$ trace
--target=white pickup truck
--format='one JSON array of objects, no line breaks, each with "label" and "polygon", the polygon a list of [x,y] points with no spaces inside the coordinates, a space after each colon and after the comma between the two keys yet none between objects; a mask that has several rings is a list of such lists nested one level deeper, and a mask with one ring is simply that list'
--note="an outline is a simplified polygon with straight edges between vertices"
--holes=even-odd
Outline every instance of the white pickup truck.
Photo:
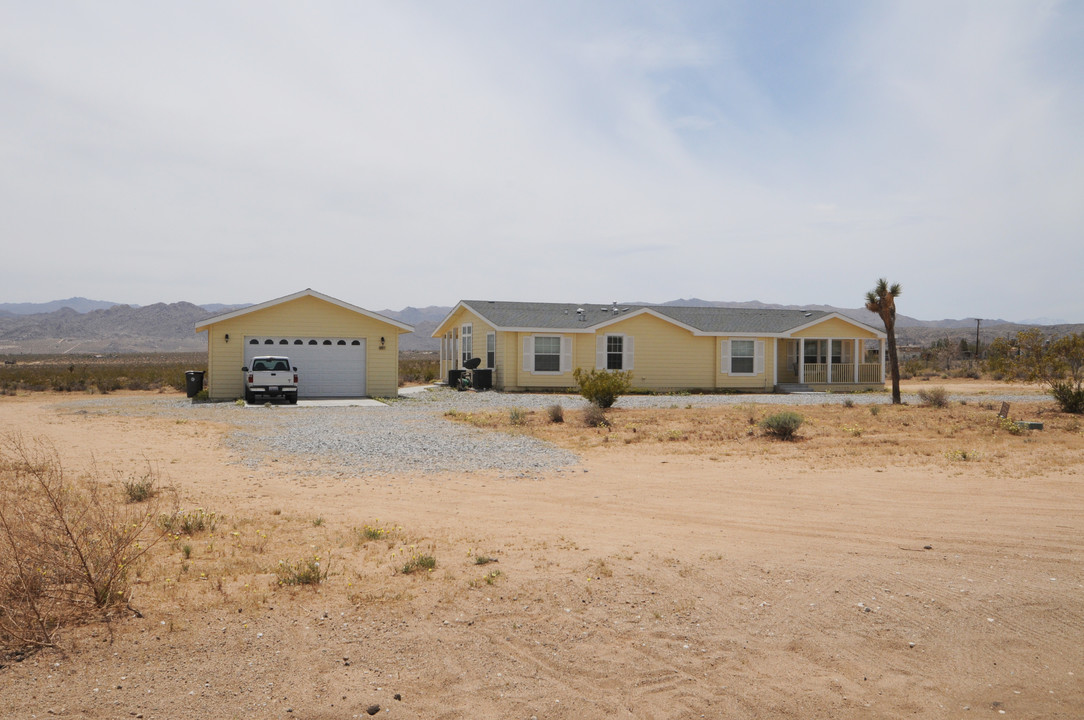
[{"label": "white pickup truck", "polygon": [[244,397],[246,402],[253,403],[258,395],[264,395],[270,397],[284,397],[290,404],[296,404],[298,396],[298,379],[297,368],[291,365],[289,358],[282,356],[256,356],[251,359],[251,368],[243,366],[244,378]]}]

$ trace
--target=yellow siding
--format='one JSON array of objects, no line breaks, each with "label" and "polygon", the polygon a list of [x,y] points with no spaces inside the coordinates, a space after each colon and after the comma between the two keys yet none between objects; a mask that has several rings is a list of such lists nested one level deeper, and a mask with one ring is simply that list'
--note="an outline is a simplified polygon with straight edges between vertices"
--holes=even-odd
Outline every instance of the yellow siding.
[{"label": "yellow siding", "polygon": [[[264,335],[354,337],[366,337],[366,392],[373,397],[394,397],[398,391],[398,338],[401,328],[310,296],[306,296],[241,316],[215,323],[208,328],[208,354],[209,396],[214,399],[239,398],[243,393],[242,372],[245,336]],[[380,349],[380,337],[385,337],[385,348]],[[228,333],[230,341],[224,341]]]},{"label": "yellow siding", "polygon": [[820,338],[849,338],[874,339],[878,337],[876,334],[839,318],[832,318],[794,334],[791,337]]},{"label": "yellow siding", "polygon": [[[653,316],[644,314],[615,323],[597,331],[597,335],[622,334],[633,338],[633,388],[648,390],[697,389],[714,389],[716,385],[714,366],[716,362],[715,338],[694,336],[691,332]],[[596,337],[590,337],[590,355],[583,359],[583,368],[595,368]]]}]

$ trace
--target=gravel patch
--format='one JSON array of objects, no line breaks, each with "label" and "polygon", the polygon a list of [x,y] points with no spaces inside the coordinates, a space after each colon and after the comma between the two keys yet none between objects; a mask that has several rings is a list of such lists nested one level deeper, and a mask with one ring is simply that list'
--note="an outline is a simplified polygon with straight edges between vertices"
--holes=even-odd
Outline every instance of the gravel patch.
[{"label": "gravel patch", "polygon": [[[388,407],[303,407],[280,405],[244,409],[232,403],[193,404],[185,398],[116,396],[91,398],[62,403],[60,407],[73,412],[143,416],[151,415],[222,422],[236,428],[225,441],[239,463],[253,468],[285,456],[295,456],[307,461],[306,473],[351,476],[495,471],[505,477],[530,477],[549,472],[575,468],[581,461],[575,453],[529,436],[477,429],[442,417],[446,411],[471,412],[505,411],[514,407],[541,411],[557,403],[569,410],[583,409],[588,403],[576,394],[508,394],[493,392],[458,392],[445,388],[435,388],[388,402]],[[860,394],[722,395],[632,395],[619,398],[617,408],[705,407],[748,404],[793,406],[852,403],[859,405],[888,404],[891,398],[885,393]],[[1033,395],[951,396],[953,401],[980,402],[1035,402],[1050,398]],[[917,395],[904,395],[904,401],[917,405]]]}]

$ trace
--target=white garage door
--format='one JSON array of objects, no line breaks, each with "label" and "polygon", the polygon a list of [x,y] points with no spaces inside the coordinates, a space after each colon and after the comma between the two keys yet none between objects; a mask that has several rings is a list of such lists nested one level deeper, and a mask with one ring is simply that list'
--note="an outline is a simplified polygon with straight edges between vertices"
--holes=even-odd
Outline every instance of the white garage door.
[{"label": "white garage door", "polygon": [[260,355],[286,356],[297,369],[299,377],[299,398],[333,397],[358,397],[366,395],[366,342],[364,338],[311,337],[280,337],[245,337],[245,366],[251,366],[251,358]]}]

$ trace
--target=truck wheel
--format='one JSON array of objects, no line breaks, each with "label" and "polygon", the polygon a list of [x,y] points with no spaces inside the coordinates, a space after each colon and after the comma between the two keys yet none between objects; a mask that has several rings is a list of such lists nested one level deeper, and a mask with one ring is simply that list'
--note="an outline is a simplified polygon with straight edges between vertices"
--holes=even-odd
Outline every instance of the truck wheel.
[{"label": "truck wheel", "polygon": [[287,396],[288,402],[291,404],[297,404],[298,398],[296,391],[295,393],[292,393]]},{"label": "truck wheel", "polygon": [[250,404],[254,404],[255,400],[255,394],[249,390],[245,389],[244,396],[246,403]]}]

